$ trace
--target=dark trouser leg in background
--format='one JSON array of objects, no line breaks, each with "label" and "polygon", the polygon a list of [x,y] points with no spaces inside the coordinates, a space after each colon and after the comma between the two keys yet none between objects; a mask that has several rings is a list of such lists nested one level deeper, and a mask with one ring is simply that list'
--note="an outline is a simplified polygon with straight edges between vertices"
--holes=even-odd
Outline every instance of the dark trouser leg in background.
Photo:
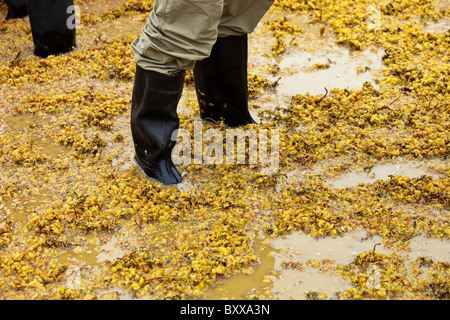
[{"label": "dark trouser leg in background", "polygon": [[196,62],[194,69],[194,77],[196,92],[200,108],[201,118],[206,121],[213,122],[219,122],[223,120],[225,124],[231,127],[235,127],[243,125],[256,123],[252,118],[248,109],[247,61],[248,57],[248,50],[247,35],[238,36],[219,37],[214,45],[210,56],[203,60]]},{"label": "dark trouser leg in background", "polygon": [[184,83],[185,71],[181,71],[177,73],[169,75],[164,74],[153,71],[146,70],[136,65],[136,73],[132,96],[131,125],[132,136],[134,141],[135,151],[135,161],[147,176],[168,185],[176,184],[182,181],[181,175],[179,173],[171,158],[171,152],[177,141],[172,141],[172,133],[179,128],[179,118],[177,112],[177,106],[182,93]]},{"label": "dark trouser leg in background", "polygon": [[74,0],[27,0],[27,5],[34,45],[34,54],[45,59],[47,56],[71,52],[76,45],[76,28],[67,23],[73,18],[69,10],[74,4]]},{"label": "dark trouser leg in background", "polygon": [[28,13],[26,2],[25,0],[6,0],[6,3],[8,7],[8,10],[7,15],[5,19],[7,20],[26,17]]}]

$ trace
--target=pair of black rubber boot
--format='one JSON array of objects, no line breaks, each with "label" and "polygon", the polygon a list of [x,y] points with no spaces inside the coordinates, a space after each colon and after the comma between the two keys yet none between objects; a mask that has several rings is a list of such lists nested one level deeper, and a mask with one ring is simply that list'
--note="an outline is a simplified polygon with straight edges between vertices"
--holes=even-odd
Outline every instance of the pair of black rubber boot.
[{"label": "pair of black rubber boot", "polygon": [[[179,119],[177,113],[177,106],[182,94],[184,83],[185,71],[169,75],[143,69],[136,65],[136,73],[132,97],[131,128],[135,149],[135,162],[148,177],[167,185],[177,184],[181,182],[182,178],[172,160],[171,153],[176,142],[172,135],[179,127]],[[209,57],[204,60],[196,62],[194,69],[194,75],[195,87],[199,105],[201,118],[205,121],[216,123],[223,121],[227,126],[234,127],[256,123],[252,118],[248,109],[247,65],[248,46],[247,35],[218,38]]]}]

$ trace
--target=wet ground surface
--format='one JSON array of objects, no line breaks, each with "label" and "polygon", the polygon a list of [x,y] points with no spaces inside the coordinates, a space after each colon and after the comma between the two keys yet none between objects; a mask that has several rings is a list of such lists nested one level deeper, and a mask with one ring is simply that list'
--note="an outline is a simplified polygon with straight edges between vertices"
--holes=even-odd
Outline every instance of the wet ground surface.
[{"label": "wet ground surface", "polygon": [[[311,23],[313,14],[293,11],[281,5],[266,15],[250,38],[249,71],[261,77],[262,82],[249,82],[256,96],[250,100],[252,114],[263,126],[282,129],[281,164],[277,175],[266,177],[256,176],[253,169],[197,166],[181,166],[185,180],[180,186],[167,188],[146,180],[132,163],[133,150],[129,129],[129,102],[133,81],[133,59],[129,50],[129,39],[137,37],[145,23],[146,12],[110,13],[127,1],[79,1],[83,21],[77,33],[77,48],[72,54],[48,59],[50,66],[32,56],[33,46],[27,18],[2,25],[1,34],[5,42],[0,59],[3,66],[11,65],[20,51],[21,80],[2,74],[1,81],[0,152],[0,248],[2,255],[0,270],[0,298],[131,299],[191,298],[200,299],[317,299],[448,298],[450,252],[449,149],[448,89],[414,87],[398,75],[391,76],[398,68],[386,66],[387,43],[372,42],[369,47],[358,50],[347,43],[338,43],[333,27],[335,21]],[[442,35],[450,28],[448,15],[435,20],[421,18],[418,13],[410,16],[420,24],[407,33],[420,33],[441,36],[440,45],[433,42],[426,49],[435,51],[439,66],[432,65],[437,77],[448,74],[448,60],[441,58],[450,48]],[[182,127],[191,130],[198,113],[192,82],[187,81],[179,108]],[[375,5],[367,21],[369,29],[381,29],[392,17]],[[352,103],[362,110],[381,107],[362,122],[353,112]],[[385,285],[396,268],[401,271],[395,277],[404,284],[394,288]],[[391,117],[399,121],[389,126],[376,126]],[[432,3],[439,10],[449,9],[448,3]],[[395,143],[405,138],[407,148]],[[341,102],[344,108],[328,111]],[[399,29],[412,20],[399,21]],[[408,67],[407,62],[396,60],[397,64]],[[434,113],[430,106],[443,111]],[[394,110],[386,116],[385,109]],[[74,60],[67,64],[66,56]]]}]

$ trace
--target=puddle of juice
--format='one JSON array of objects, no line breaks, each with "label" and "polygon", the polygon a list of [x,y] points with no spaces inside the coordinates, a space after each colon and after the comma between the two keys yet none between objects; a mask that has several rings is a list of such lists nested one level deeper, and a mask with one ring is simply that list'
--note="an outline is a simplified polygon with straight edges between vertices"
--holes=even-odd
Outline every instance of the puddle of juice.
[{"label": "puddle of juice", "polygon": [[407,255],[410,260],[413,261],[420,257],[428,257],[434,261],[446,262],[450,262],[450,242],[445,240],[441,240],[433,238],[428,238],[424,236],[419,236],[411,239],[409,246],[411,250]]},{"label": "puddle of juice", "polygon": [[427,32],[434,33],[438,33],[447,32],[449,29],[450,31],[450,19],[446,18],[445,18],[435,22],[431,23],[427,23],[424,27],[424,31]]},{"label": "puddle of juice", "polygon": [[[310,18],[306,15],[292,14],[285,15],[288,22],[301,28],[301,33],[297,36],[288,35],[284,42],[289,43],[294,40],[296,44],[286,45],[286,51],[280,56],[270,57],[267,51],[260,51],[264,48],[271,48],[273,39],[267,36],[255,37],[260,42],[254,42],[251,36],[250,41],[250,46],[252,58],[256,63],[250,67],[257,72],[265,72],[261,67],[269,65],[277,65],[280,71],[276,74],[267,76],[269,81],[278,81],[277,90],[278,94],[288,96],[300,94],[322,95],[333,88],[360,89],[365,82],[371,82],[377,89],[376,73],[381,69],[383,50],[373,48],[362,51],[350,50],[346,47],[337,45],[335,35],[330,27],[325,27],[321,24],[312,24],[308,22]],[[275,18],[268,14],[263,21],[269,21]],[[319,63],[324,68],[311,68]],[[262,32],[262,29],[256,31]]]},{"label": "puddle of juice", "polygon": [[91,1],[83,0],[79,0],[74,4],[77,4],[80,8],[81,13],[85,12],[90,13],[96,13],[100,14],[108,10],[116,8],[120,8],[123,5],[125,1],[121,0],[103,0],[101,1],[97,0]]},{"label": "puddle of juice", "polygon": [[[347,89],[360,89],[366,81],[372,83],[376,89],[378,86],[375,80],[375,73],[381,69],[382,65],[382,51],[370,49],[359,52],[341,48],[335,45],[330,45],[329,47],[320,49],[316,52],[298,52],[285,57],[280,63],[280,69],[285,70],[293,74],[281,78],[277,89],[279,94],[292,95],[309,93],[313,95],[326,94],[326,87],[328,91],[334,88]],[[309,69],[318,64],[325,66],[324,68],[310,71]]]},{"label": "puddle of juice", "polygon": [[[279,259],[292,259],[301,262],[305,262],[310,259],[332,259],[337,263],[345,265],[351,262],[356,256],[359,253],[372,250],[375,244],[383,242],[379,236],[374,236],[367,239],[365,231],[359,231],[347,234],[341,237],[331,238],[330,237],[317,239],[302,233],[294,233],[276,239],[271,242],[271,246],[279,252],[274,255],[280,254]],[[377,247],[377,252],[384,253],[391,253],[390,250]]]},{"label": "puddle of juice", "polygon": [[[271,242],[271,246],[276,250],[273,254],[275,258],[275,265],[281,274],[274,281],[273,294],[279,299],[292,299],[299,300],[306,299],[306,294],[310,291],[321,292],[331,297],[337,292],[351,288],[350,283],[342,278],[322,271],[321,268],[314,268],[304,264],[309,260],[334,260],[333,264],[340,264],[345,265],[351,263],[358,254],[367,251],[373,250],[375,244],[383,242],[381,238],[377,236],[366,239],[366,235],[365,231],[359,231],[344,235],[343,237],[314,239],[313,237],[300,233],[293,233],[287,236],[280,237]],[[287,262],[299,262],[303,264],[303,270],[296,270],[281,268],[282,261]],[[384,253],[391,253],[391,251],[381,246],[377,246],[377,252]]]},{"label": "puddle of juice", "polygon": [[[325,293],[331,300],[337,291],[344,291],[351,288],[351,283],[339,276],[328,273],[320,268],[312,267],[307,264],[308,260],[322,261],[331,259],[333,264],[347,265],[353,261],[357,254],[373,250],[376,244],[381,244],[376,246],[376,253],[393,254],[393,251],[383,246],[381,237],[377,236],[367,237],[365,231],[356,231],[340,237],[316,239],[300,232],[277,238],[268,244],[256,243],[255,252],[260,259],[260,264],[253,267],[254,272],[250,274],[239,274],[223,280],[213,287],[207,290],[204,299],[248,299],[252,294],[271,299],[287,299],[302,300],[306,299],[306,294],[311,291]],[[428,257],[435,261],[450,262],[450,241],[431,239],[422,236],[411,239],[410,246],[411,252],[395,252],[405,259],[406,266],[410,269],[410,264],[420,257]],[[297,262],[302,265],[302,269],[293,269],[282,267],[283,262]]]},{"label": "puddle of juice", "polygon": [[272,289],[273,285],[272,281],[267,281],[267,277],[275,268],[275,259],[271,254],[271,249],[260,242],[256,242],[254,247],[255,253],[259,259],[259,264],[252,266],[252,274],[246,274],[243,273],[218,281],[218,284],[205,290],[205,295],[203,299],[211,300],[234,299],[247,299],[247,295],[253,293],[265,294]]},{"label": "puddle of juice", "polygon": [[[375,165],[369,170],[358,167],[348,172],[342,174],[336,177],[328,178],[323,180],[324,184],[332,188],[338,189],[357,186],[361,183],[373,183],[377,180],[388,180],[390,176],[403,176],[411,178],[416,178],[425,175],[430,176],[434,179],[440,178],[441,174],[437,171],[443,163],[436,159],[415,161],[400,158],[395,162],[381,162]],[[339,160],[320,163],[314,166],[302,170],[296,169],[286,173],[284,176],[277,181],[276,190],[279,192],[284,186],[304,180],[307,175],[318,175],[326,173],[327,168],[334,165]]]},{"label": "puddle of juice", "polygon": [[[344,264],[349,262],[360,252],[371,250],[375,244],[382,241],[376,237],[362,241],[365,236],[364,232],[359,232],[343,237],[321,239],[317,240],[303,234],[294,234],[276,239],[269,244],[255,243],[255,252],[260,258],[260,264],[253,266],[252,274],[240,274],[224,280],[207,292],[206,299],[242,299],[253,293],[275,298],[304,299],[305,293],[312,289],[329,294],[349,287],[341,278],[322,273],[317,268],[305,267],[304,271],[285,269],[281,266],[283,261],[298,261],[303,263],[309,260],[334,259],[337,263]],[[373,74],[380,66],[380,53],[375,51],[352,52],[334,45],[325,45],[318,49],[317,55],[307,51],[292,52],[280,61],[285,72],[292,70],[297,72],[280,80],[280,93],[291,94],[306,92],[313,94],[324,94],[324,86],[329,89],[343,85],[360,86],[365,81],[373,81]],[[121,258],[125,253],[120,243],[120,237],[116,235],[110,236],[86,238],[72,247],[65,249],[59,260],[81,262],[93,268],[107,261]],[[373,177],[357,174],[357,178],[344,177],[338,181],[334,180],[327,181],[335,187],[351,186],[357,184],[359,179],[387,179],[389,174],[398,174],[410,176],[419,176],[427,171],[420,166],[410,168],[402,164],[382,164],[372,168]],[[2,203],[0,207],[19,220],[26,220],[30,210],[45,204],[50,200],[50,196],[42,194],[29,194],[16,196],[11,202]],[[422,256],[429,256],[438,260],[449,261],[449,246],[447,242],[421,237],[411,239],[411,259]],[[82,279],[79,266],[74,263],[68,271],[68,286],[79,287]],[[123,37],[129,33],[138,32],[145,23],[130,18],[135,24],[127,26],[116,25],[120,32],[117,37]],[[36,122],[24,114],[13,121],[20,126],[14,128],[18,134]],[[121,166],[125,169],[129,168],[132,149],[127,149],[114,165]],[[122,299],[128,299],[132,296],[122,290],[109,289],[101,294],[106,298],[114,295]],[[311,66],[316,63],[330,63],[329,69],[305,72],[303,68]],[[6,133],[11,124],[0,123],[0,134]],[[314,77],[318,78],[316,85],[317,91],[307,87]],[[355,74],[357,67],[364,68],[369,65],[370,71]],[[311,27],[308,32],[317,36],[318,27]],[[104,26],[96,26],[97,35],[103,34]],[[387,249],[377,245],[377,252],[390,253]],[[96,1],[97,9],[106,9],[101,1]],[[50,146],[46,149],[48,153],[59,152],[58,147],[53,150]],[[116,0],[109,2],[115,5],[120,2]],[[441,28],[434,24],[431,28]],[[81,35],[87,37],[88,31]],[[347,184],[338,185],[347,180]],[[126,22],[128,18],[119,21]]]},{"label": "puddle of juice", "polygon": [[305,267],[303,271],[291,270],[283,270],[279,280],[274,281],[274,284],[272,289],[272,293],[277,299],[286,300],[306,300],[306,295],[309,291],[325,293],[328,296],[332,297],[335,292],[344,291],[352,287],[347,281],[341,278],[321,272],[314,268],[309,267]]},{"label": "puddle of juice", "polygon": [[28,221],[28,217],[31,212],[38,209],[46,204],[51,202],[52,198],[50,195],[43,193],[29,193],[23,192],[10,199],[4,199],[2,204],[0,202],[0,217],[5,218],[9,218],[13,220],[13,221],[25,223]]},{"label": "puddle of juice", "polygon": [[[47,137],[50,135],[43,133],[51,126],[48,119],[41,118],[41,117],[28,114],[18,114],[20,115],[8,116],[3,119],[0,119],[0,135],[4,134],[8,134],[14,137],[22,135],[26,135],[34,140],[39,142],[34,149],[49,157],[57,156],[65,153],[66,149],[64,146],[54,143],[53,139]],[[50,122],[54,120],[51,118]]]},{"label": "puddle of juice", "polygon": [[[249,295],[254,294],[272,299],[290,299],[301,300],[306,299],[306,293],[310,291],[319,291],[331,296],[336,292],[345,290],[351,287],[349,283],[340,277],[324,273],[319,269],[304,265],[304,270],[293,270],[282,267],[282,262],[299,262],[304,264],[309,260],[333,259],[335,263],[348,264],[361,252],[372,250],[375,244],[381,243],[381,238],[376,236],[363,240],[367,236],[363,230],[340,237],[317,239],[302,233],[295,233],[277,238],[266,245],[255,243],[255,252],[260,259],[260,264],[253,267],[254,272],[250,274],[239,274],[223,280],[217,285],[207,290],[204,299],[248,299]],[[390,250],[377,246],[377,252],[386,253],[391,253]]]},{"label": "puddle of juice", "polygon": [[108,261],[113,261],[117,259],[121,259],[126,253],[121,244],[122,237],[127,237],[132,242],[134,238],[131,231],[122,230],[113,234],[106,233],[90,234],[77,237],[67,242],[71,245],[62,248],[62,253],[58,256],[58,261],[63,262],[69,261],[74,262],[76,261],[81,264],[93,267],[102,265]]},{"label": "puddle of juice", "polygon": [[93,26],[84,28],[77,31],[78,42],[80,47],[88,47],[98,43],[109,41],[115,41],[127,39],[131,36],[137,38],[141,32],[146,23],[140,16],[123,16],[106,23],[99,23]]},{"label": "puddle of juice", "polygon": [[325,184],[326,184],[333,188],[343,188],[356,186],[361,183],[372,183],[378,180],[385,180],[389,179],[389,176],[405,176],[411,178],[416,178],[425,175],[430,176],[435,179],[439,178],[439,175],[432,172],[427,168],[428,163],[425,161],[405,161],[401,160],[394,163],[380,163],[371,168],[370,172],[354,171],[349,172],[342,175],[336,179],[329,179],[325,180]]}]

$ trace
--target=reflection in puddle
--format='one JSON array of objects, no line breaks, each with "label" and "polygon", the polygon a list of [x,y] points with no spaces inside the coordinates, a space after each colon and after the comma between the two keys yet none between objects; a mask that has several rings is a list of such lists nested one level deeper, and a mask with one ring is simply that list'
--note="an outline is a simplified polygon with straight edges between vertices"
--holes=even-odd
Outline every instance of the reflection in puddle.
[{"label": "reflection in puddle", "polygon": [[359,52],[346,49],[342,49],[334,45],[317,52],[301,52],[285,57],[280,63],[281,70],[288,70],[293,74],[288,76],[282,77],[279,82],[278,91],[281,94],[292,95],[308,93],[314,95],[325,94],[325,87],[328,90],[335,88],[348,89],[359,89],[363,87],[364,82],[371,82],[376,89],[378,86],[374,80],[375,73],[382,68],[382,50],[367,50]]}]

